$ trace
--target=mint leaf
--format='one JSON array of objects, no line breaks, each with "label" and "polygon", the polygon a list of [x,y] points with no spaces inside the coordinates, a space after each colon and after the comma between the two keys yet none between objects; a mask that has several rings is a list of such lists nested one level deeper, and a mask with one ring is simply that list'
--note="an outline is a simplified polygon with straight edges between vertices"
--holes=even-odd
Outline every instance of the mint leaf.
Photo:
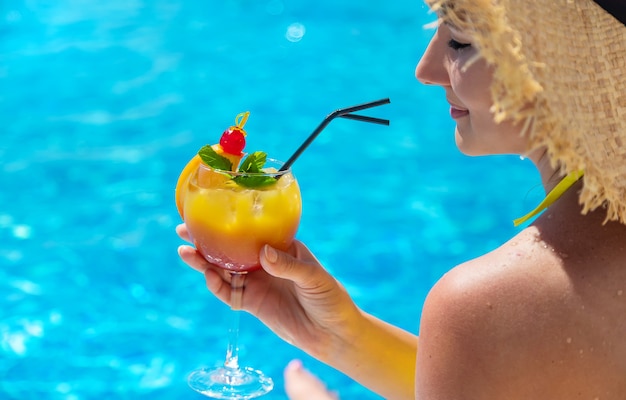
[{"label": "mint leaf", "polygon": [[249,173],[254,175],[240,175],[234,178],[235,183],[247,188],[258,188],[268,186],[276,183],[276,178],[271,176],[263,175],[255,175],[263,172],[263,167],[265,164],[267,157],[267,153],[260,151],[249,154],[239,168],[239,172],[244,174]]},{"label": "mint leaf", "polygon": [[258,188],[269,186],[275,184],[277,181],[275,177],[264,175],[240,175],[233,179],[237,184],[244,187],[253,189]]},{"label": "mint leaf", "polygon": [[200,149],[198,153],[203,162],[210,167],[214,169],[219,170],[230,171],[232,167],[232,162],[227,158],[219,154],[209,145],[205,145]]},{"label": "mint leaf", "polygon": [[258,173],[262,172],[262,169],[266,161],[267,156],[266,152],[258,151],[248,155],[239,168],[239,172],[250,173]]}]

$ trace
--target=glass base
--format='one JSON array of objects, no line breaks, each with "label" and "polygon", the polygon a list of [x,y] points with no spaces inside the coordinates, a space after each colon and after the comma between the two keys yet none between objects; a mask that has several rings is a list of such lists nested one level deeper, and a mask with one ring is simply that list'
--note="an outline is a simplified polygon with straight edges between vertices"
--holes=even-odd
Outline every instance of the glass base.
[{"label": "glass base", "polygon": [[208,397],[219,399],[250,399],[258,397],[270,392],[273,388],[273,383],[272,379],[266,376],[260,371],[247,367],[236,369],[221,367],[207,368],[193,371],[188,377],[187,382],[192,389]]}]

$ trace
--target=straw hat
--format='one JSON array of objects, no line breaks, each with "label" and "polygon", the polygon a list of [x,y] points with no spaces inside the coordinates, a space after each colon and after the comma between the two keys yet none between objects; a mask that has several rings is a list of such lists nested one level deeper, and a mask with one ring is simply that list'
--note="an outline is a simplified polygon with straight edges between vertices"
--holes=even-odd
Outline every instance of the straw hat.
[{"label": "straw hat", "polygon": [[618,220],[626,225],[626,28],[625,23],[626,1],[614,0],[436,0],[427,0],[432,9],[444,19],[473,36],[473,43],[479,50],[480,56],[494,66],[494,79],[491,89],[494,102],[493,109],[496,121],[511,119],[524,124],[524,134],[529,135],[531,149],[545,145],[553,163],[563,174],[584,170],[584,184],[580,196],[584,213],[599,207],[606,208],[607,220]]}]

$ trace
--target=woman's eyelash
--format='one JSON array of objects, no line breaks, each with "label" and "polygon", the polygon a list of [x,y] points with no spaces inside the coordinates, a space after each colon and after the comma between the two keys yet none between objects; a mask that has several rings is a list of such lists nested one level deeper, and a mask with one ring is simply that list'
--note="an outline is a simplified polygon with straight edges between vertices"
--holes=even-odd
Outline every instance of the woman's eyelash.
[{"label": "woman's eyelash", "polygon": [[471,46],[471,44],[467,43],[462,43],[457,41],[453,39],[450,39],[448,42],[448,46],[454,50],[458,50]]}]

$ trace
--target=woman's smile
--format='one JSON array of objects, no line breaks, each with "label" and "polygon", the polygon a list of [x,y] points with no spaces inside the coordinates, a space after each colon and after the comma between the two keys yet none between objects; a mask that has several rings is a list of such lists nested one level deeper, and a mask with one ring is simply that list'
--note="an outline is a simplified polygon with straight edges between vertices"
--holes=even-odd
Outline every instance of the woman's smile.
[{"label": "woman's smile", "polygon": [[463,117],[469,115],[469,111],[466,109],[462,109],[455,106],[451,105],[450,110],[450,114],[453,119],[458,119]]}]

